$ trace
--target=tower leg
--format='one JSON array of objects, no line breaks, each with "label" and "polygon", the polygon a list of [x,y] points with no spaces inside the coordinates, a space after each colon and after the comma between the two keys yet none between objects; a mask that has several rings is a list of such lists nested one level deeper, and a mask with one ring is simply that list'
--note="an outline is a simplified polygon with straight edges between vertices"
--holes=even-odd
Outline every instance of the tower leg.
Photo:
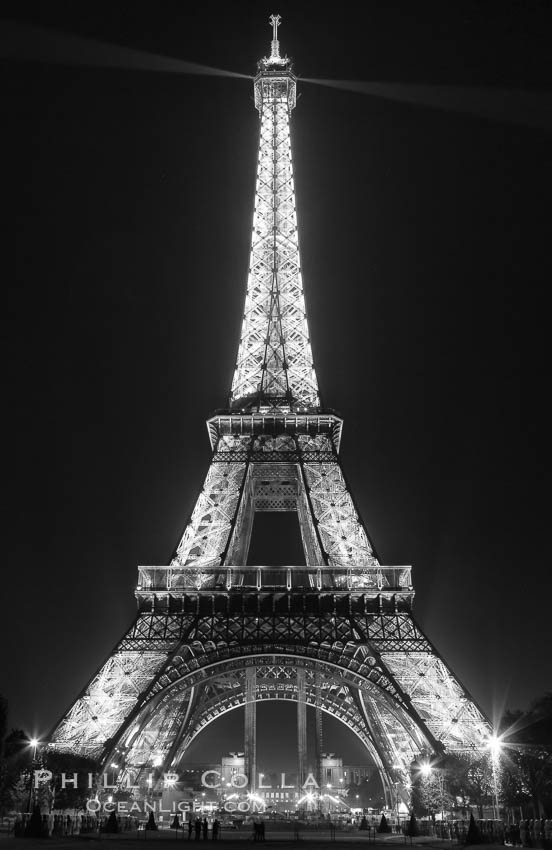
[{"label": "tower leg", "polygon": [[252,793],[256,790],[256,668],[247,668],[246,673],[245,727],[244,732],[244,752],[245,772],[249,779],[249,788]]},{"label": "tower leg", "polygon": [[298,668],[297,673],[298,700],[297,702],[297,729],[298,751],[298,773],[299,785],[301,789],[306,778],[307,744],[307,721],[305,691],[305,671]]},{"label": "tower leg", "polygon": [[316,675],[316,697],[315,720],[315,751],[317,778],[321,788],[323,779],[322,775],[321,762],[323,747],[323,733],[322,720],[321,699],[321,694],[320,677],[318,673]]}]

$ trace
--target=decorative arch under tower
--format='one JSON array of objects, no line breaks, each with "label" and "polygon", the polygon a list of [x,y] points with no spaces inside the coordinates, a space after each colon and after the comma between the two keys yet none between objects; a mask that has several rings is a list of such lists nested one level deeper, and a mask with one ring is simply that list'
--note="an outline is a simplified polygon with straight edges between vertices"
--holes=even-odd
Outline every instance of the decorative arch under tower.
[{"label": "decorative arch under tower", "polygon": [[[414,594],[410,566],[381,566],[349,491],[339,461],[342,419],[321,406],[305,308],[299,247],[289,122],[296,98],[296,79],[289,59],[280,55],[278,33],[279,16],[272,16],[273,36],[270,55],[260,60],[254,82],[255,104],[261,119],[250,261],[242,327],[229,405],[206,422],[214,455],[185,531],[168,566],[139,566],[136,620],[52,732],[49,745],[109,762],[114,759],[137,784],[154,769],[176,770],[191,741],[222,713],[245,706],[245,771],[252,780],[256,773],[256,705],[264,699],[293,700],[297,705],[299,777],[306,772],[306,706],[315,708],[318,729],[323,711],[345,723],[358,737],[378,769],[389,802],[397,786],[405,797],[411,762],[422,753],[481,753],[492,731],[489,722],[416,623],[412,611]],[[276,566],[248,565],[248,553],[255,512],[297,512],[306,564]]]}]

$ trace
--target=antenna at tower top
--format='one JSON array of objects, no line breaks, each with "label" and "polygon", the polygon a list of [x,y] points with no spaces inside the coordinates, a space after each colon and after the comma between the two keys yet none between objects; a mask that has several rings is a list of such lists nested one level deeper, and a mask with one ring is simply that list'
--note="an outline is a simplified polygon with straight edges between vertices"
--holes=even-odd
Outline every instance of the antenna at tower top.
[{"label": "antenna at tower top", "polygon": [[278,28],[281,22],[281,15],[271,15],[268,22],[272,25],[273,31],[273,37],[271,43],[271,53],[269,61],[281,61],[279,50],[278,32]]}]

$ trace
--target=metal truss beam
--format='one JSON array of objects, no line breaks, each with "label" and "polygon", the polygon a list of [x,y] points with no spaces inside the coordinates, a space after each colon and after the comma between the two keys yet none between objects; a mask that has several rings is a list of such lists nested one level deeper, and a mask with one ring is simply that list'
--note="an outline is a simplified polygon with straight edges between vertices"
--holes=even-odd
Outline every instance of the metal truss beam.
[{"label": "metal truss beam", "polygon": [[234,377],[232,382],[231,399],[233,408],[280,409],[285,411],[319,406],[318,385],[313,362],[304,298],[298,239],[296,207],[290,135],[290,113],[295,104],[295,79],[288,60],[262,67],[255,81],[256,103],[260,113],[259,150],[249,271],[242,327]]},{"label": "metal truss beam", "polygon": [[[297,701],[300,774],[306,763],[306,706],[313,706],[316,715],[318,756],[322,747],[321,712],[334,715],[357,735],[379,770],[387,795],[395,782],[405,782],[412,759],[424,750],[479,754],[488,741],[491,725],[415,622],[412,612],[414,594],[410,566],[382,567],[351,495],[338,458],[343,422],[335,412],[321,409],[306,314],[299,252],[289,116],[295,104],[296,82],[288,58],[281,58],[275,34],[270,57],[261,60],[253,91],[260,116],[260,140],[249,270],[241,332],[229,406],[207,420],[213,455],[201,492],[168,566],[139,567],[137,619],[50,735],[51,746],[108,760],[113,756],[133,775],[178,765],[190,742],[222,713],[245,705],[245,750],[249,773],[255,776],[256,703],[268,698]],[[305,564],[273,566],[247,564],[255,511],[297,511],[301,529]]]}]

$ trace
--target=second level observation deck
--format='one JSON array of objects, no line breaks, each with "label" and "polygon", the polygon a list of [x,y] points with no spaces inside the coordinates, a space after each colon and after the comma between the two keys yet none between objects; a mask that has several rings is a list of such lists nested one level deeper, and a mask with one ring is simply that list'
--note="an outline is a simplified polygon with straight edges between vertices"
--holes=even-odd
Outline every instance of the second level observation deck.
[{"label": "second level observation deck", "polygon": [[288,411],[275,411],[270,409],[257,411],[226,409],[217,410],[207,421],[207,426],[212,449],[216,448],[220,436],[260,436],[265,435],[273,437],[284,435],[294,436],[307,435],[314,436],[324,434],[329,436],[336,452],[339,451],[344,420],[332,410],[315,408],[305,408]]}]

